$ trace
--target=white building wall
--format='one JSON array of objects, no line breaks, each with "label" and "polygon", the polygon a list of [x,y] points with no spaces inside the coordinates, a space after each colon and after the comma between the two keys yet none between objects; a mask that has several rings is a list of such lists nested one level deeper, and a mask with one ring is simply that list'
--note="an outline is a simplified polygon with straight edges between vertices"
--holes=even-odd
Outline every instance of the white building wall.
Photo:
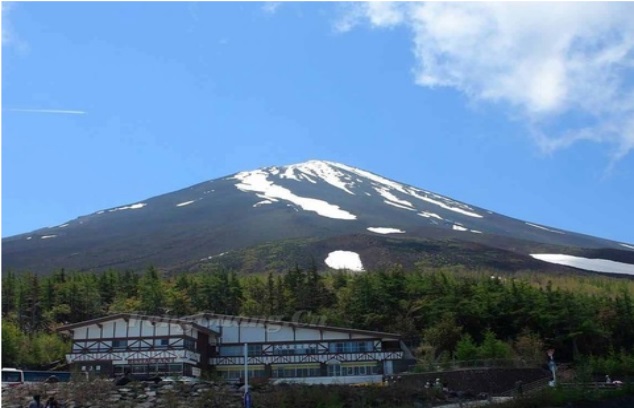
[{"label": "white building wall", "polygon": [[300,328],[296,328],[295,331],[296,340],[299,341],[317,341],[321,340],[321,334],[319,330],[311,329]]},{"label": "white building wall", "polygon": [[170,332],[170,324],[168,323],[157,323],[154,328],[156,337],[157,336],[168,336]]},{"label": "white building wall", "polygon": [[259,324],[258,327],[250,327],[243,323],[240,329],[240,342],[245,342],[249,343],[254,342],[266,342],[265,335],[265,330],[263,324]]},{"label": "white building wall", "polygon": [[127,329],[127,323],[123,320],[125,319],[117,319],[116,321],[115,334],[113,337],[119,338],[124,337],[126,337]]},{"label": "white building wall", "polygon": [[267,324],[267,338],[269,342],[293,341],[293,328],[286,326],[275,325]]},{"label": "white building wall", "polygon": [[127,324],[128,328],[128,337],[140,337],[141,333],[141,324],[142,322],[137,319],[132,318],[128,320]]},{"label": "white building wall", "polygon": [[235,343],[240,342],[240,340],[238,334],[238,329],[240,329],[236,326],[232,326],[234,327],[223,327],[222,332],[222,343]]},{"label": "white building wall", "polygon": [[347,333],[332,331],[328,331],[324,330],[323,333],[323,339],[326,340],[345,340],[349,339],[349,334]]},{"label": "white building wall", "polygon": [[102,324],[103,326],[103,337],[106,338],[110,338],[115,337],[115,321],[107,321]]},{"label": "white building wall", "polygon": [[87,338],[92,339],[96,339],[101,337],[101,329],[96,325],[91,325],[87,327]]}]

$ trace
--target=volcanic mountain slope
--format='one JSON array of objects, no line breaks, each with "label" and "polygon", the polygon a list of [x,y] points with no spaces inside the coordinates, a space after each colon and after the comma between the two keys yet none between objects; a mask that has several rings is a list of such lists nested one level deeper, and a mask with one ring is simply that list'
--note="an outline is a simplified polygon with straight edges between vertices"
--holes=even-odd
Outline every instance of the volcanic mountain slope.
[{"label": "volcanic mountain slope", "polygon": [[179,271],[216,263],[244,272],[286,269],[296,264],[304,265],[309,262],[321,269],[328,267],[362,270],[398,263],[408,265],[423,261],[429,265],[463,264],[469,266],[488,266],[505,269],[550,269],[554,262],[596,271],[634,275],[634,246],[513,219],[418,188],[400,183],[360,169],[329,161],[309,161],[304,163],[247,171],[205,182],[174,192],[80,217],[61,225],[3,239],[3,270],[49,273],[59,268],[76,270],[139,269],[152,265],[164,270]]}]

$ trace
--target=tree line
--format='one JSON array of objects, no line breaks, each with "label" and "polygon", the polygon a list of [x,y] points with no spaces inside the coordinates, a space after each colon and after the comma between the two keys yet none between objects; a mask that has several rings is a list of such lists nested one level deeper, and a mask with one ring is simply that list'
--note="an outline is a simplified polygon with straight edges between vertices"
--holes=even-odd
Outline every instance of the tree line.
[{"label": "tree line", "polygon": [[284,273],[243,276],[221,269],[165,276],[153,266],[141,272],[111,270],[101,273],[70,272],[59,270],[48,276],[7,273],[2,279],[3,361],[5,365],[42,365],[62,358],[69,344],[52,333],[58,326],[121,312],[182,316],[203,311],[302,320],[336,326],[398,333],[426,359],[492,357],[504,357],[512,354],[537,355],[545,348],[556,348],[558,358],[570,361],[584,356],[599,360],[617,355],[626,357],[634,354],[634,282],[606,277],[560,277],[529,273],[503,274],[488,270],[468,270],[458,266],[439,269],[416,268],[407,271],[399,267],[361,273],[333,272],[321,273],[313,266],[306,268],[296,267]]}]

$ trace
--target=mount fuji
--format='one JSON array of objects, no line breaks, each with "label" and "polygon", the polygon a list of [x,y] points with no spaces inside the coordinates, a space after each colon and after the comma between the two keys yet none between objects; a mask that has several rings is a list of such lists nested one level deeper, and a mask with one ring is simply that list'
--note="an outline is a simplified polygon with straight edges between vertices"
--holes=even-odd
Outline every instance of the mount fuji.
[{"label": "mount fuji", "polygon": [[316,265],[318,269],[341,268],[359,272],[392,265],[437,267],[458,264],[473,268],[486,267],[511,271],[523,269],[576,272],[589,271],[616,274],[634,275],[634,245],[589,236],[512,218],[416,187],[400,183],[365,170],[334,162],[315,160],[292,165],[268,167],[239,173],[194,185],[181,190],[85,215],[58,226],[43,229],[2,239],[2,270],[29,271],[46,274],[60,268],[85,271],[98,271],[108,269],[140,269],[151,265],[168,272],[190,271],[218,265],[244,273],[284,270],[296,266]]}]

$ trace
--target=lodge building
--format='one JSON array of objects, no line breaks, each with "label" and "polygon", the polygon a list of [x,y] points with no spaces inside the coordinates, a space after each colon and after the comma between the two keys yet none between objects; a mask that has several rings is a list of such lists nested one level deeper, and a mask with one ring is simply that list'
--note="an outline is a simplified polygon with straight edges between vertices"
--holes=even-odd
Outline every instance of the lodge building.
[{"label": "lodge building", "polygon": [[338,382],[345,383],[377,381],[384,375],[390,375],[403,370],[412,359],[412,355],[397,334],[351,329],[321,325],[208,313],[202,313],[178,318],[122,313],[60,327],[59,331],[72,337],[72,352],[65,357],[72,369],[116,376],[128,371],[134,374],[147,375],[200,377],[206,372],[214,371],[226,380],[236,380],[244,375],[244,344],[247,344],[248,377],[259,377],[292,381],[319,383]]}]

